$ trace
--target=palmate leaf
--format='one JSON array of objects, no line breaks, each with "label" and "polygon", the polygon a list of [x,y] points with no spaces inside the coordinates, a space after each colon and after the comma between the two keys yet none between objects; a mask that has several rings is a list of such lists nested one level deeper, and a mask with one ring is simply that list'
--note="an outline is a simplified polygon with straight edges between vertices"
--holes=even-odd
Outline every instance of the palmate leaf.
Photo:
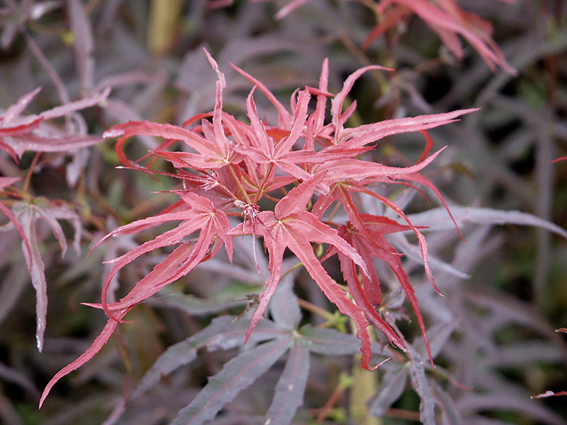
[{"label": "palmate leaf", "polygon": [[[245,153],[248,158],[258,164],[267,164],[276,166],[286,173],[300,180],[307,180],[311,178],[311,175],[303,169],[296,165],[292,149],[301,134],[307,118],[307,109],[310,95],[307,91],[300,91],[299,96],[298,105],[289,134],[276,143],[267,133],[267,130],[260,120],[257,113],[252,91],[247,99],[247,110],[248,116],[251,122],[251,126],[259,143],[259,147],[246,147],[246,150],[242,149],[238,152]],[[276,171],[274,167],[273,174]]]},{"label": "palmate leaf", "polygon": [[[317,185],[324,178],[322,173],[292,190],[276,204],[274,212],[266,211],[259,213],[257,218],[256,233],[264,237],[264,241],[269,253],[269,267],[271,274],[266,284],[266,290],[259,296],[259,305],[251,319],[250,333],[261,317],[280,280],[285,249],[289,248],[298,258],[329,300],[338,306],[340,312],[352,318],[357,328],[357,335],[361,341],[362,365],[368,369],[371,354],[370,341],[367,329],[368,323],[364,313],[366,309],[352,302],[327,273],[314,253],[310,242],[329,244],[354,262],[368,277],[369,273],[366,264],[354,248],[338,235],[336,230],[323,223],[313,214],[304,210]],[[386,334],[389,340],[405,351],[404,343],[396,333],[385,324],[379,328]],[[235,229],[235,233],[240,232],[252,233],[251,224]]]},{"label": "palmate leaf", "polygon": [[[283,373],[276,388],[276,393],[266,418],[282,425],[289,424],[297,409],[302,403],[309,367],[309,352],[306,343],[299,340],[294,332],[295,326],[289,327],[286,319],[283,323],[261,320],[248,340],[248,344],[272,340],[245,350],[227,363],[218,374],[210,378],[209,382],[198,395],[186,408],[182,409],[173,424],[199,424],[214,417],[222,407],[269,369],[286,351],[291,350]],[[210,351],[221,349],[225,350],[242,346],[245,340],[248,323],[244,320],[235,320],[231,315],[215,319],[207,328],[190,338],[169,348],[144,377],[135,392],[134,396],[151,387],[161,376],[194,359],[198,348],[205,347]],[[282,285],[272,299],[271,311],[282,307],[290,313],[283,315],[290,318],[292,323],[300,320],[299,305],[290,285]]]},{"label": "palmate leaf", "polygon": [[[242,347],[248,326],[245,320],[238,320],[233,316],[226,315],[213,319],[212,323],[200,332],[187,339],[169,347],[146,373],[134,391],[131,398],[135,398],[153,387],[161,378],[182,366],[190,363],[195,359],[200,348],[205,348],[210,351],[225,350]],[[284,332],[271,321],[261,320],[249,342],[254,343],[285,336],[288,332]]]},{"label": "palmate leaf", "polygon": [[[261,319],[248,339],[247,346],[241,354],[225,364],[221,372],[211,378],[209,383],[197,397],[182,411],[174,423],[197,424],[213,418],[223,406],[264,373],[281,357],[288,352],[284,370],[276,386],[274,397],[265,418],[271,424],[288,425],[302,403],[309,372],[309,353],[333,355],[352,355],[360,352],[360,340],[354,335],[341,333],[333,329],[313,328],[308,324],[297,330],[297,324],[301,318],[299,306],[291,284],[293,279],[285,279],[271,299],[269,307],[274,321]],[[209,351],[226,350],[242,347],[244,343],[249,324],[246,320],[235,320],[235,316],[222,316],[214,319],[209,326],[187,339],[169,347],[146,373],[128,399],[132,401],[151,389],[165,376],[195,360],[199,349],[205,349]],[[127,402],[125,398],[115,411],[112,424],[126,410]],[[372,348],[374,353],[381,354],[382,350],[376,343]],[[249,370],[253,370],[253,377],[247,377]]]},{"label": "palmate leaf", "polygon": [[[111,311],[128,308],[146,299],[168,284],[187,274],[196,266],[205,259],[213,257],[220,249],[223,242],[230,260],[232,259],[233,242],[231,237],[227,236],[230,228],[230,223],[225,213],[215,208],[214,204],[208,199],[191,192],[178,192],[186,206],[185,210],[167,213],[134,222],[116,229],[101,240],[99,244],[105,239],[121,232],[144,228],[148,225],[154,226],[173,221],[181,220],[182,222],[177,228],[163,233],[151,241],[146,242],[118,258],[112,261],[115,265],[104,282],[103,287],[101,304],[87,304],[91,306],[104,309],[107,314],[112,317]],[[167,258],[156,266],[151,272],[138,282],[134,288],[124,297],[120,301],[108,304],[106,297],[108,289],[113,277],[121,269],[144,253],[169,245],[180,244]],[[182,240],[197,231],[201,232],[195,244],[185,242]]]},{"label": "palmate leaf", "polygon": [[286,425],[290,423],[293,418],[298,407],[302,406],[309,370],[309,351],[308,346],[303,340],[298,340],[294,346],[290,348],[288,358],[283,372],[275,389],[275,394],[272,403],[266,416],[266,423],[273,425]]},{"label": "palmate leaf", "polygon": [[231,401],[241,390],[247,387],[268,370],[293,344],[295,338],[289,337],[279,338],[245,351],[225,364],[221,372],[210,378],[208,383],[188,406],[181,410],[171,425],[198,425],[213,418],[227,402]]}]

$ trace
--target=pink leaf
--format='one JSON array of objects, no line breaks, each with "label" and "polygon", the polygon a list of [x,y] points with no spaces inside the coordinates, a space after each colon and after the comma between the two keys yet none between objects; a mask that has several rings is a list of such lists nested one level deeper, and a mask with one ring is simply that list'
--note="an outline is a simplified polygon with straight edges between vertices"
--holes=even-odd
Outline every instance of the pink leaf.
[{"label": "pink leaf", "polygon": [[49,381],[44,390],[40,399],[39,406],[41,408],[52,387],[62,378],[83,365],[93,358],[95,354],[99,352],[109,339],[115,330],[118,324],[118,320],[120,320],[128,313],[129,309],[119,312],[116,320],[109,319],[109,320],[103,330],[95,340],[89,349],[76,360],[62,369]]},{"label": "pink leaf", "polygon": [[391,69],[380,66],[374,65],[362,68],[349,75],[345,81],[342,89],[335,97],[332,101],[331,114],[335,131],[334,144],[338,144],[341,135],[340,133],[343,127],[342,120],[342,110],[343,104],[355,81],[364,73],[371,70],[380,70],[393,71]]},{"label": "pink leaf", "polygon": [[[122,232],[163,224],[171,221],[182,220],[181,224],[176,228],[165,232],[154,239],[139,246],[113,261],[114,265],[103,285],[101,308],[112,318],[111,310],[119,310],[133,306],[159,291],[164,286],[185,275],[202,261],[213,256],[220,248],[221,244],[216,244],[211,248],[215,238],[219,238],[224,244],[230,259],[232,259],[233,244],[232,236],[228,236],[230,229],[230,223],[225,213],[215,208],[214,204],[208,199],[194,193],[179,192],[180,197],[190,208],[179,212],[166,213],[134,222],[116,229],[103,238],[95,247],[107,238]],[[143,254],[162,247],[174,245],[179,243],[183,244],[174,250],[167,258],[155,267],[153,271],[137,283],[135,287],[121,301],[111,304],[107,304],[107,291],[114,276],[124,267]],[[197,231],[201,231],[195,244],[184,243],[183,239]]]},{"label": "pink leaf", "polygon": [[[286,247],[290,249],[300,260],[311,276],[330,300],[337,305],[340,311],[353,319],[357,327],[357,335],[360,339],[362,344],[361,350],[363,354],[362,363],[365,368],[369,368],[370,352],[370,342],[367,330],[368,323],[364,315],[364,310],[359,306],[348,299],[346,295],[331,278],[327,273],[314,253],[311,243],[328,243],[360,267],[365,275],[369,275],[368,266],[354,248],[338,235],[337,231],[323,223],[313,214],[304,210],[305,206],[321,177],[320,176],[303,183],[288,193],[278,204],[274,213],[268,211],[258,214],[258,218],[264,226],[257,226],[258,234],[262,235],[269,252],[269,260],[270,278],[266,284],[266,289],[260,296],[260,303],[251,320],[248,336],[261,317],[278,284],[282,271],[283,255]],[[383,326],[387,333],[389,339],[404,350],[404,343],[389,327]],[[292,200],[297,200],[297,205],[293,204]],[[248,234],[252,225],[248,224]]]}]

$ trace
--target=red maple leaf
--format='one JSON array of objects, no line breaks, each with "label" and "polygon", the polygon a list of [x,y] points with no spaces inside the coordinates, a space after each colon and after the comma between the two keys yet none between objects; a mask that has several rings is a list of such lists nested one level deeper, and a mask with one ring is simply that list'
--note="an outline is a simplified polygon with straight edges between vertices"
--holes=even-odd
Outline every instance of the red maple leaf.
[{"label": "red maple leaf", "polygon": [[[368,319],[385,334],[389,341],[408,353],[403,337],[381,318],[375,307],[381,302],[380,285],[373,263],[374,257],[386,261],[398,277],[417,315],[428,349],[429,345],[418,305],[397,253],[384,237],[387,233],[412,230],[417,237],[426,272],[434,288],[433,276],[427,260],[427,245],[424,237],[395,202],[371,190],[371,185],[393,183],[409,185],[418,184],[429,188],[445,203],[436,187],[420,173],[439,153],[429,154],[433,144],[426,131],[434,127],[453,122],[461,115],[474,110],[393,120],[345,129],[345,123],[356,107],[355,103],[343,112],[343,104],[356,79],[366,71],[382,67],[364,67],[347,78],[342,89],[332,101],[330,122],[325,124],[326,104],[332,95],[327,92],[328,62],[324,61],[318,89],[308,87],[293,93],[289,112],[263,84],[241,70],[236,69],[255,84],[246,102],[249,123],[242,122],[222,111],[222,92],[226,82],[215,61],[207,56],[218,77],[215,107],[210,114],[200,114],[185,123],[193,128],[146,122],[131,122],[113,127],[104,134],[109,137],[120,137],[116,146],[119,158],[127,167],[152,172],[148,166],[138,165],[124,155],[123,146],[129,137],[140,134],[163,137],[163,144],[147,156],[163,158],[175,167],[175,173],[160,171],[155,172],[181,179],[185,190],[175,191],[181,199],[160,214],[125,225],[109,233],[104,239],[122,232],[134,233],[179,220],[179,225],[144,243],[112,261],[113,267],[103,285],[101,304],[87,304],[104,310],[110,319],[102,334],[82,357],[55,375],[45,390],[41,402],[57,380],[86,362],[101,348],[117,325],[131,308],[191,271],[200,263],[214,257],[224,245],[232,262],[233,238],[246,234],[262,238],[269,255],[268,265],[270,274],[247,333],[247,339],[262,316],[282,277],[284,254],[287,249],[294,254],[330,301],[336,305],[341,313],[352,318],[361,343],[362,365],[368,369],[371,355]],[[408,167],[392,167],[364,159],[363,153],[371,150],[376,142],[386,136],[409,131],[423,132],[427,141],[423,154],[415,165]],[[170,246],[173,251],[137,283],[125,297],[116,302],[108,302],[107,297],[110,283],[123,268],[144,254]],[[403,224],[359,211],[352,198],[353,192],[374,197],[396,212]],[[278,111],[278,123],[274,127],[259,118],[253,96],[255,88],[265,94]],[[322,263],[336,253],[349,291],[331,278]],[[348,223],[325,222],[322,216],[336,200],[348,214]],[[313,244],[329,245],[328,253],[321,258],[316,255]],[[309,115],[308,105],[312,96],[316,96],[315,110]],[[232,228],[228,216],[240,217],[242,222]],[[186,146],[183,151],[172,149],[179,140]]]}]

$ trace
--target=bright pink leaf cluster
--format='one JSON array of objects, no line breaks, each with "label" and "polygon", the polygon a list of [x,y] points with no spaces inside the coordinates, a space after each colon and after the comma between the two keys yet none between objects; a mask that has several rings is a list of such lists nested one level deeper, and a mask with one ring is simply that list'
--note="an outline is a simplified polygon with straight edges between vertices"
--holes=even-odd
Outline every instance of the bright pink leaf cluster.
[{"label": "bright pink leaf cluster", "polygon": [[[378,314],[375,307],[381,303],[380,284],[373,264],[374,258],[385,261],[393,270],[407,294],[416,313],[424,335],[425,329],[416,299],[400,260],[401,255],[389,244],[384,235],[395,232],[410,230],[417,236],[426,270],[432,284],[433,278],[427,262],[427,245],[424,237],[395,203],[373,191],[371,186],[380,183],[420,184],[429,187],[442,199],[436,188],[420,173],[440,152],[429,155],[432,145],[426,130],[454,121],[471,109],[442,114],[392,120],[350,128],[344,126],[357,104],[343,110],[343,105],[354,82],[364,72],[383,68],[376,66],[363,67],[347,78],[341,91],[334,96],[328,92],[328,63],[324,62],[318,88],[308,87],[293,93],[289,112],[264,85],[237,67],[235,69],[255,84],[246,101],[249,123],[239,121],[222,110],[222,97],[225,81],[214,59],[206,53],[218,77],[214,112],[193,117],[183,127],[147,122],[131,122],[115,126],[104,134],[108,137],[119,137],[116,148],[119,157],[127,167],[153,172],[126,157],[123,149],[126,140],[136,134],[163,137],[163,143],[149,155],[169,161],[177,172],[171,175],[182,180],[184,189],[175,192],[181,199],[161,214],[134,222],[113,231],[107,237],[123,232],[133,233],[174,221],[180,224],[114,260],[112,269],[104,284],[101,304],[90,305],[104,310],[110,317],[108,324],[92,346],[78,359],[62,370],[50,381],[43,394],[41,403],[57,380],[88,361],[100,349],[129,310],[167,285],[186,275],[199,264],[215,256],[223,246],[232,260],[233,238],[246,234],[261,237],[268,252],[270,276],[259,299],[259,306],[252,316],[248,337],[260,319],[281,278],[284,253],[288,249],[296,256],[330,301],[355,322],[361,345],[363,367],[370,368],[370,340],[367,328],[370,321],[382,331],[393,344],[406,351],[405,341]],[[378,140],[393,134],[418,131],[426,134],[427,144],[424,153],[416,165],[400,168],[360,159]],[[165,246],[173,246],[174,250],[118,302],[107,302],[109,284],[121,269],[142,255]],[[374,197],[395,211],[403,224],[384,217],[359,212],[352,197],[354,193]],[[259,118],[253,96],[256,88],[266,96],[278,111],[278,124],[271,126]],[[331,278],[321,263],[337,252],[349,294]],[[349,216],[346,223],[332,223],[325,213],[338,203]],[[313,244],[329,245],[327,253],[321,257],[316,255]],[[330,122],[325,119],[328,99],[332,98]],[[232,227],[229,216],[242,218],[241,223]],[[182,146],[180,150],[169,149],[180,141]],[[311,99],[315,100],[312,113],[309,109]]]}]

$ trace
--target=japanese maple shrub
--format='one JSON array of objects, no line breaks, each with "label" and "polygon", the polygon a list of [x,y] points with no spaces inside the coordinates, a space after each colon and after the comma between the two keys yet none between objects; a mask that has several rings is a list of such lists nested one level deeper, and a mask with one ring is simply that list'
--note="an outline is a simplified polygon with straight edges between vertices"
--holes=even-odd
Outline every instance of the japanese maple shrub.
[{"label": "japanese maple shrub", "polygon": [[[384,261],[393,271],[412,305],[432,361],[424,323],[413,289],[402,266],[401,255],[388,241],[385,234],[410,230],[417,238],[424,267],[431,284],[436,287],[429,265],[426,239],[398,205],[374,188],[385,184],[418,185],[427,187],[444,203],[440,193],[420,172],[438,156],[440,151],[431,153],[432,142],[426,130],[452,122],[472,109],[448,113],[390,120],[348,128],[346,122],[356,109],[356,103],[343,109],[344,102],[356,79],[369,70],[390,71],[378,66],[368,66],[355,72],[347,78],[341,91],[335,95],[328,92],[328,62],[324,61],[318,88],[308,87],[292,93],[289,110],[258,80],[236,67],[237,71],[255,84],[245,102],[249,122],[243,122],[223,111],[223,90],[226,81],[213,58],[206,53],[217,75],[215,108],[211,113],[195,116],[180,126],[147,122],[130,122],[114,126],[104,134],[109,138],[117,138],[116,151],[124,167],[170,175],[182,181],[183,189],[173,190],[180,200],[161,213],[123,226],[111,232],[102,240],[124,232],[135,233],[170,222],[180,222],[178,226],[138,246],[113,261],[113,266],[103,285],[101,302],[90,306],[104,310],[109,319],[101,334],[84,354],[56,374],[47,385],[41,398],[41,405],[57,381],[90,360],[106,342],[131,309],[217,254],[223,247],[232,262],[234,240],[248,234],[262,242],[269,255],[269,277],[259,298],[245,337],[247,341],[262,317],[282,278],[285,250],[293,253],[330,301],[355,324],[364,368],[371,369],[371,343],[368,331],[369,321],[385,335],[388,341],[408,355],[412,355],[402,335],[381,317],[377,309],[382,302],[379,279],[373,263],[375,259]],[[370,160],[368,154],[380,139],[402,132],[423,132],[427,145],[416,164],[408,167],[392,167]],[[111,282],[121,269],[142,255],[166,247],[173,247],[172,251],[144,277],[120,301],[115,301]],[[125,141],[138,134],[164,138],[160,146],[146,157],[161,158],[173,165],[176,172],[152,171],[150,167],[128,158],[124,150]],[[399,221],[361,211],[354,199],[353,194],[375,198],[397,214]],[[259,118],[254,99],[255,90],[261,91],[278,111],[278,122],[270,124]],[[334,254],[338,255],[345,286],[334,280],[322,264]],[[336,220],[337,205],[346,212],[346,220]],[[324,118],[331,99],[330,120]],[[315,107],[310,111],[311,99]]]}]

